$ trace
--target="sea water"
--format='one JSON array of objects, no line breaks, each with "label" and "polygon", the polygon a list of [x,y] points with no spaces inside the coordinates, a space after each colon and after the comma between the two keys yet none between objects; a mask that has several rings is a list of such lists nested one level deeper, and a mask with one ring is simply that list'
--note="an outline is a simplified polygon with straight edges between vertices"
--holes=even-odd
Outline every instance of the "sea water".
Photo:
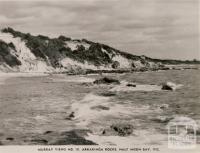
[{"label": "sea water", "polygon": [[[117,74],[103,74],[103,76],[111,77],[119,80],[122,84],[118,85],[95,85],[92,83],[95,79],[103,77],[97,74],[91,75],[84,75],[68,76],[64,74],[30,76],[22,75],[13,76],[8,78],[4,77],[0,79],[0,117],[1,121],[0,128],[0,139],[3,144],[30,144],[30,139],[47,131],[58,131],[56,132],[69,131],[75,129],[89,129],[91,132],[85,138],[101,145],[120,145],[125,144],[129,145],[140,144],[153,144],[160,145],[167,144],[167,132],[165,119],[180,116],[185,116],[194,119],[199,126],[200,124],[200,70],[170,70],[168,71],[144,72]],[[132,134],[125,137],[113,135],[109,136],[102,135],[102,131],[115,123],[126,124],[131,124],[134,128]],[[168,81],[183,85],[175,91],[167,91],[161,90],[162,84]],[[74,118],[70,120],[66,118],[74,111]],[[126,83],[131,83],[136,84],[136,87],[127,87]],[[56,136],[50,136],[46,139],[56,139]],[[15,138],[11,141],[6,139],[10,137]],[[97,109],[102,107],[108,109]]]}]

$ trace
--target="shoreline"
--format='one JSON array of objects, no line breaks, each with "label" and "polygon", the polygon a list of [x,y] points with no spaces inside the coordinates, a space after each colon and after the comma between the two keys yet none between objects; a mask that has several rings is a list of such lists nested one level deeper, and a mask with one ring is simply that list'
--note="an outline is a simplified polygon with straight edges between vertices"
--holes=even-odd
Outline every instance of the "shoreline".
[{"label": "shoreline", "polygon": [[194,65],[167,65],[167,67],[160,68],[156,69],[150,69],[146,68],[136,69],[127,69],[109,70],[94,70],[88,69],[83,72],[84,71],[76,72],[77,73],[69,72],[32,72],[1,72],[0,70],[0,85],[3,85],[7,79],[14,77],[32,77],[41,76],[58,75],[75,76],[84,75],[82,76],[95,75],[112,74],[116,74],[133,73],[151,72],[167,71],[172,70],[178,71],[185,70],[200,70],[199,64],[198,66]]},{"label": "shoreline", "polygon": [[[162,67],[164,68],[152,69],[145,68],[137,69],[126,69],[108,70],[97,70],[87,69],[83,72],[71,72],[67,71],[59,72],[0,72],[0,77],[10,77],[14,76],[15,77],[16,75],[20,77],[21,76],[39,76],[55,74],[59,74],[74,75],[83,75],[94,74],[111,73],[117,73],[115,74],[126,73],[143,72],[150,72],[159,71],[176,70],[188,70],[190,69],[195,70],[199,70],[200,68],[198,67],[190,67],[195,65],[192,65],[188,67],[180,67],[183,65],[176,66],[178,65],[170,65],[172,66]],[[184,64],[183,66],[185,66]]]}]

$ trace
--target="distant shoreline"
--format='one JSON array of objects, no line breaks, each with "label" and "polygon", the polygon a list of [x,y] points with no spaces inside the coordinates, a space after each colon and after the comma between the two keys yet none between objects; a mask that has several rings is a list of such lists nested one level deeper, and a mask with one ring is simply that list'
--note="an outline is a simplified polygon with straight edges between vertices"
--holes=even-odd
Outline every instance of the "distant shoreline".
[{"label": "distant shoreline", "polygon": [[[162,67],[164,68],[152,69],[145,68],[135,69],[126,69],[110,70],[89,70],[91,69],[85,70],[85,71],[81,73],[82,72],[78,73],[68,72],[62,72],[67,74],[70,75],[77,75],[82,74],[82,75],[86,74],[84,75],[90,74],[94,74],[109,73],[127,73],[142,72],[146,72],[150,71],[148,72],[158,71],[173,70],[185,70],[189,69],[198,70],[200,67],[192,67],[195,66],[193,65],[188,66],[184,65],[169,65],[171,66]],[[200,64],[198,64],[199,66],[200,66]],[[196,63],[195,65],[196,66]]]},{"label": "distant shoreline", "polygon": [[[116,74],[125,73],[143,72],[166,71],[164,70],[185,70],[189,69],[198,70],[200,69],[200,64],[193,64],[187,65],[189,64],[184,65],[180,64],[178,65],[167,65],[166,67],[155,69],[142,68],[138,69],[126,69],[108,70],[96,70],[88,69],[81,71],[73,72],[69,71],[57,72],[0,72],[0,77],[12,77],[17,75],[18,76],[41,76],[51,74],[58,74],[75,75],[81,75],[94,74],[111,73],[118,73]],[[198,65],[199,67],[196,66]],[[197,67],[194,67],[195,66]]]}]

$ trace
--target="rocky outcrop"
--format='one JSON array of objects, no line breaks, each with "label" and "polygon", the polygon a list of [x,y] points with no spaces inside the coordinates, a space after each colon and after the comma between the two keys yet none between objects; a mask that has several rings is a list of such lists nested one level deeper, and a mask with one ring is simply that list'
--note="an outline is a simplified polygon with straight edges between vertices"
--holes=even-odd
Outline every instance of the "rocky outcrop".
[{"label": "rocky outcrop", "polygon": [[172,90],[173,91],[175,87],[175,84],[172,84],[168,82],[162,85],[162,90]]},{"label": "rocky outcrop", "polygon": [[34,144],[47,145],[48,143],[49,142],[45,139],[39,138],[35,138],[37,139],[33,139],[32,138],[31,143]]},{"label": "rocky outcrop", "polygon": [[57,140],[48,144],[53,145],[97,145],[97,144],[89,140],[87,140],[83,137],[86,136],[88,132],[92,132],[91,131],[82,129],[76,129],[78,130],[74,130],[63,132],[56,138]]},{"label": "rocky outcrop", "polygon": [[71,112],[68,117],[64,118],[67,120],[73,120],[71,119],[75,118],[75,112]]},{"label": "rocky outcrop", "polygon": [[102,134],[105,135],[114,135],[123,136],[127,136],[133,133],[133,126],[130,124],[126,124],[120,123],[122,124],[115,124],[111,125],[108,129],[103,130]]},{"label": "rocky outcrop", "polygon": [[178,85],[172,82],[167,82],[162,85],[162,90],[168,90],[173,91],[181,87],[183,85],[178,84]]},{"label": "rocky outcrop", "polygon": [[108,92],[110,91],[106,92],[100,93],[101,96],[107,97],[116,96],[116,93],[114,92]]},{"label": "rocky outcrop", "polygon": [[129,83],[125,86],[130,87],[136,87],[136,84],[130,83]]},{"label": "rocky outcrop", "polygon": [[13,141],[15,139],[12,137],[7,137],[6,140]]},{"label": "rocky outcrop", "polygon": [[167,123],[174,118],[170,116],[158,116],[152,119],[152,121],[159,123]]},{"label": "rocky outcrop", "polygon": [[118,69],[120,67],[120,63],[118,61],[114,61],[112,65],[113,70],[114,69]]},{"label": "rocky outcrop", "polygon": [[110,108],[102,105],[99,105],[91,107],[92,110],[99,110],[97,111],[106,110],[110,110]]},{"label": "rocky outcrop", "polygon": [[[25,137],[23,137],[23,144],[34,145],[95,145],[97,144],[89,140],[85,139],[85,137],[89,134],[87,133],[92,133],[90,130],[86,129],[75,129],[73,130],[60,132],[56,131],[47,131],[43,133],[32,133],[32,134]],[[6,145],[9,144],[8,140],[4,142]],[[1,146],[1,141],[0,144]],[[12,141],[14,141],[13,139]]]},{"label": "rocky outcrop", "polygon": [[93,82],[95,84],[120,84],[120,81],[116,79],[105,77],[98,79]]}]

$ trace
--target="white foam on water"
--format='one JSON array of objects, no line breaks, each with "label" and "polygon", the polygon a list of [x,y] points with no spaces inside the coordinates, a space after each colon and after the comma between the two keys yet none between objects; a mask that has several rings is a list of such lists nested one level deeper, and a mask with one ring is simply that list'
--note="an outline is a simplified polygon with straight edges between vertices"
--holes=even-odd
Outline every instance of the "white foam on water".
[{"label": "white foam on water", "polygon": [[87,138],[85,139],[90,140],[98,144],[99,145],[120,145],[120,146],[124,144],[129,145],[135,144],[132,142],[136,139],[132,136],[127,137],[113,136],[101,136],[88,133],[88,136],[84,138]]},{"label": "white foam on water", "polygon": [[166,81],[166,85],[170,87],[174,90],[179,89],[184,85],[180,84],[176,84],[172,82],[168,81],[167,83]]},{"label": "white foam on water", "polygon": [[53,78],[53,82],[69,82],[84,83],[91,83],[96,79],[81,76],[75,76],[77,75],[71,76],[66,76],[68,75],[62,76],[61,74],[61,77]]},{"label": "white foam on water", "polygon": [[106,97],[95,95],[93,93],[89,93],[91,94],[88,94],[80,101],[72,103],[72,109],[75,113],[75,120],[81,121],[77,124],[82,125],[88,125],[90,121],[101,116],[105,115],[105,114],[107,110],[98,111],[96,110],[91,109],[91,107],[95,106],[100,105],[106,106],[108,101],[111,98],[107,97]]},{"label": "white foam on water", "polygon": [[[154,112],[155,113],[160,112],[161,110],[156,108],[154,109],[152,108],[148,105],[135,105],[130,102],[127,102],[127,104],[123,104],[117,103],[118,102],[113,100],[109,97],[106,97],[93,94],[94,93],[88,93],[81,101],[75,102],[73,102],[71,108],[72,110],[75,114],[75,120],[78,121],[77,124],[78,125],[86,126],[90,124],[90,122],[99,120],[100,119],[106,118],[106,116],[111,116],[121,118],[129,118],[134,115],[142,114],[142,115]],[[101,110],[91,108],[95,106],[102,106],[110,108],[108,109],[110,110],[99,109]]]},{"label": "white foam on water", "polygon": [[95,142],[100,145],[109,145],[126,146],[142,145],[147,144],[154,144],[157,142],[159,142],[159,146],[160,145],[167,143],[166,141],[167,135],[160,134],[154,131],[140,130],[134,130],[133,135],[128,136],[124,137],[120,136],[106,136],[94,134],[88,133],[88,136],[84,138],[88,139],[86,140],[90,140],[94,142]]},{"label": "white foam on water", "polygon": [[116,86],[109,90],[111,91],[115,91],[120,92],[118,91],[124,92],[139,91],[157,91],[161,90],[161,86],[155,85],[141,84],[133,83],[137,86],[135,87],[127,86],[128,82],[126,81],[121,81],[121,84]]},{"label": "white foam on water", "polygon": [[112,106],[110,112],[109,110],[109,114],[118,116],[129,117],[132,115],[139,115],[139,114],[143,115],[154,112],[155,113],[161,112],[162,111],[156,108],[153,108],[149,105],[137,105],[131,104],[131,100],[130,103],[129,101],[130,105],[119,104],[115,104]]},{"label": "white foam on water", "polygon": [[47,122],[48,121],[48,117],[39,115],[36,116],[32,118],[38,121]]}]

